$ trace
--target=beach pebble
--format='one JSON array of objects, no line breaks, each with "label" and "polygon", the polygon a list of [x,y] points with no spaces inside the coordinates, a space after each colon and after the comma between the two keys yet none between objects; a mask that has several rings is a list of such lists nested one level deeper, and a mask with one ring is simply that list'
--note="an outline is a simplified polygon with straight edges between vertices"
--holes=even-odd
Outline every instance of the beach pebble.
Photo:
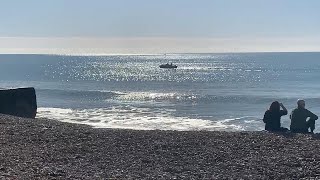
[{"label": "beach pebble", "polygon": [[27,119],[4,115],[0,115],[0,178],[7,179],[103,179],[111,178],[120,179],[299,179],[320,178],[320,138],[319,134],[295,134],[287,133],[283,134],[263,132],[238,132],[188,131],[184,132],[176,131],[145,131],[113,129],[96,129],[85,125],[71,124],[45,119]]}]

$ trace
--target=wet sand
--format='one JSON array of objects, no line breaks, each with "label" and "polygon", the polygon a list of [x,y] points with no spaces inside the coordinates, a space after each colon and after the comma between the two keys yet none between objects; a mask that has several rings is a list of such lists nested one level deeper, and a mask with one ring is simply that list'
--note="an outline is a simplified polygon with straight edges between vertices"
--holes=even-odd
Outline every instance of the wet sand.
[{"label": "wet sand", "polygon": [[0,115],[0,178],[5,179],[129,179],[184,179],[279,179],[304,179],[320,177],[320,134],[277,134],[265,132],[224,132],[190,131],[186,132],[172,131],[145,131],[110,129],[95,129],[88,126],[58,122],[53,120],[37,119],[26,119],[9,116]]}]

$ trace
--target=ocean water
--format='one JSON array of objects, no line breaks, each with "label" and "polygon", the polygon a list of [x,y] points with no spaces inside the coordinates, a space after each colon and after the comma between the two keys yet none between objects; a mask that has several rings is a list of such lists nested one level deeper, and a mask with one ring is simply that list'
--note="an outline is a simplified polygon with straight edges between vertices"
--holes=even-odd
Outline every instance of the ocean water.
[{"label": "ocean water", "polygon": [[[38,107],[37,117],[43,117],[65,122],[88,124],[98,128],[110,128],[178,130],[196,130],[255,131],[264,129],[262,118],[265,111],[274,99],[282,102],[290,112],[296,105],[296,99],[301,98],[305,99],[307,108],[320,116],[320,53],[240,53],[238,54],[183,54],[149,55],[95,56],[34,55],[0,55],[0,88],[10,88],[32,86],[36,88]],[[177,69],[160,69],[158,65],[169,62],[179,65]],[[289,115],[282,117],[282,124],[285,128],[290,126]],[[316,121],[316,129],[318,133],[320,128],[320,122]]]}]

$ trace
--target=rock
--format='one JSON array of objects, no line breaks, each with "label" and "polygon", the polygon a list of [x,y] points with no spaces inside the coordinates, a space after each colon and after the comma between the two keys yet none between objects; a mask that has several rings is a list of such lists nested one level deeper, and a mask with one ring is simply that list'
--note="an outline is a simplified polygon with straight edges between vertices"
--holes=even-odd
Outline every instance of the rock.
[{"label": "rock", "polygon": [[37,106],[35,89],[33,87],[29,87],[27,88],[7,89],[0,89],[0,113],[22,117],[31,118],[35,118],[37,110]]}]

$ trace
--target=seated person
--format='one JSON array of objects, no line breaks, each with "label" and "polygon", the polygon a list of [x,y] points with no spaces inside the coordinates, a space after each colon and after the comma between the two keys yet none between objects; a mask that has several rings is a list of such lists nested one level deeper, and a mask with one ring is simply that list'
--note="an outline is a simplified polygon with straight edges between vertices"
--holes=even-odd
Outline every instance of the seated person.
[{"label": "seated person", "polygon": [[[269,110],[266,111],[264,115],[263,121],[265,124],[265,130],[270,131],[286,131],[289,129],[281,127],[281,121],[280,123],[281,116],[285,115],[289,114],[288,113],[287,109],[282,105],[284,104],[277,102],[279,101],[274,101],[270,106]],[[280,111],[280,106],[283,109],[281,110]]]},{"label": "seated person", "polygon": [[[310,128],[312,134],[315,128],[315,120],[319,119],[318,118],[318,116],[314,114],[305,108],[305,101],[303,100],[298,100],[297,103],[298,107],[292,111],[291,116],[290,114],[291,123],[290,128],[291,132],[302,133],[308,133],[308,129]],[[309,118],[308,122],[307,119],[307,118]]]}]

